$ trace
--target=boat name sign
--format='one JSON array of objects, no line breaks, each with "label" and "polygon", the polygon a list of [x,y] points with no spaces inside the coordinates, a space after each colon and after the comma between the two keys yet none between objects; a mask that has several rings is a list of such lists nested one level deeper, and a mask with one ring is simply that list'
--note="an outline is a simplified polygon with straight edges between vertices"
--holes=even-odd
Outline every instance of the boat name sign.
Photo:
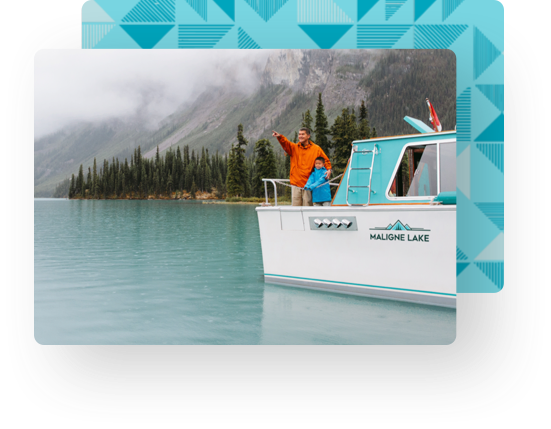
[{"label": "boat name sign", "polygon": [[403,223],[398,219],[394,224],[390,224],[386,227],[382,227],[370,228],[370,230],[377,231],[386,231],[386,233],[370,233],[370,240],[391,241],[400,241],[423,242],[429,242],[429,234],[427,234],[430,230],[419,228],[413,228],[408,225]]}]

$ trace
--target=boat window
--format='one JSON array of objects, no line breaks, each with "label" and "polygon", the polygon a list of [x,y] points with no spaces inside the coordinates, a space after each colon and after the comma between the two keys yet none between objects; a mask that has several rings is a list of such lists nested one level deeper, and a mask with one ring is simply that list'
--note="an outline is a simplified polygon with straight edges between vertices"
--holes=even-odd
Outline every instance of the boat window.
[{"label": "boat window", "polygon": [[399,166],[389,192],[389,197],[406,197],[429,196],[436,196],[438,192],[437,187],[437,144],[429,144],[431,145],[413,146],[407,147]]},{"label": "boat window", "polygon": [[440,181],[441,179],[440,188],[441,192],[456,192],[456,142],[452,143],[440,143]]}]

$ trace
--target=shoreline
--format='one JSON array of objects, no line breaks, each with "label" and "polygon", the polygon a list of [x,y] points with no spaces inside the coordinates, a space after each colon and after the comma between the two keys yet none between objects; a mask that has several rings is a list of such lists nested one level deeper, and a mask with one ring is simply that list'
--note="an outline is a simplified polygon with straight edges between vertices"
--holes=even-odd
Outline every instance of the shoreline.
[{"label": "shoreline", "polygon": [[[266,201],[230,201],[210,199],[179,199],[157,198],[140,199],[122,198],[95,199],[81,198],[74,198],[70,199],[66,198],[55,198],[51,197],[47,198],[43,197],[34,197],[33,200],[45,200],[68,201],[193,201],[198,203],[207,204],[247,205],[262,205]],[[285,201],[278,201],[278,205],[291,205],[291,202]],[[270,205],[274,203],[274,201],[270,201]]]},{"label": "shoreline", "polygon": [[[252,205],[261,205],[264,203],[262,202],[253,202],[241,201],[237,202],[219,201],[204,201],[203,204],[231,204]],[[283,205],[291,205],[291,203],[289,202],[282,202],[278,201],[278,206]],[[273,205],[273,202],[269,203]]]}]

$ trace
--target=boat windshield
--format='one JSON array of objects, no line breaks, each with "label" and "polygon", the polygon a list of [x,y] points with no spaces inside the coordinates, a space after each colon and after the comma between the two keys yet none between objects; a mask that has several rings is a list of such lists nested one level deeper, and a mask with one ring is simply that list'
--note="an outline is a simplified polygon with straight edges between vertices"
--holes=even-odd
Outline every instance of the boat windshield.
[{"label": "boat windshield", "polygon": [[437,144],[429,144],[431,145],[410,146],[406,149],[395,177],[388,196],[395,197],[436,196],[438,192],[437,175]]},{"label": "boat windshield", "polygon": [[441,143],[440,146],[440,192],[456,192],[456,142],[452,143]]}]

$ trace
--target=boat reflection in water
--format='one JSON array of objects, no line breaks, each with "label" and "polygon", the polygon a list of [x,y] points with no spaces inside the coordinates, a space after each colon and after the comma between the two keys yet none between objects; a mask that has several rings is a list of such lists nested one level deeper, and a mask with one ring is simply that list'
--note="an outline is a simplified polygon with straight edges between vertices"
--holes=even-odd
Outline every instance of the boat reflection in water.
[{"label": "boat reflection in water", "polygon": [[264,290],[262,322],[261,344],[354,344],[377,345],[447,345],[454,342],[456,334],[456,313],[454,309],[333,293],[321,292],[313,290],[266,284]]}]

